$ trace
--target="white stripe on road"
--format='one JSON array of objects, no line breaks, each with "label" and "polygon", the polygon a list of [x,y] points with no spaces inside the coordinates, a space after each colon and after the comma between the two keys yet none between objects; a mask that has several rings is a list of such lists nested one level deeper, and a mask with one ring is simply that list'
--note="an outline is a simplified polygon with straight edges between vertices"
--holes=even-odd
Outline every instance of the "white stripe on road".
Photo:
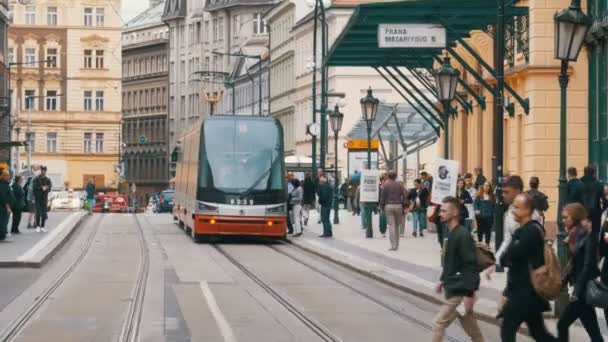
[{"label": "white stripe on road", "polygon": [[80,215],[80,212],[75,212],[70,215],[49,233],[44,235],[44,237],[40,241],[27,251],[16,259],[21,262],[30,260],[50,243],[57,236],[65,230],[71,227],[74,221],[74,218]]},{"label": "white stripe on road", "polygon": [[209,308],[219,328],[221,334],[225,342],[235,342],[237,341],[234,335],[233,331],[221,310],[217,303],[213,294],[211,291],[207,282],[204,281],[199,283],[203,294],[207,302]]}]

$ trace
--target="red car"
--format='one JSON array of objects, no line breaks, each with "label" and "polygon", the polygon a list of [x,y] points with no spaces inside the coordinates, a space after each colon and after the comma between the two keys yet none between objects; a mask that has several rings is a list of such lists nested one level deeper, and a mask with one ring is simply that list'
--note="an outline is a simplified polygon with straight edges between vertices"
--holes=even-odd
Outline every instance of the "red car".
[{"label": "red car", "polygon": [[95,196],[96,202],[93,208],[93,212],[100,213],[125,213],[128,211],[127,202],[127,197],[124,195],[113,193],[107,194],[99,194]]}]

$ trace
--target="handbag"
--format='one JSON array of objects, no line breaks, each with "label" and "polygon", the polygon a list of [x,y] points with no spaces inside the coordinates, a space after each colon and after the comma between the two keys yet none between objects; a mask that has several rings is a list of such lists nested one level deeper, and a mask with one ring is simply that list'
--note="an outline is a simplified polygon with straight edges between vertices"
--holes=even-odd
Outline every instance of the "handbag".
[{"label": "handbag", "polygon": [[482,272],[488,268],[495,265],[496,259],[494,254],[487,246],[478,243],[475,250],[477,258],[478,272]]},{"label": "handbag", "polygon": [[594,280],[590,280],[587,284],[585,299],[586,303],[591,306],[600,308],[604,309],[608,308],[608,287],[602,283]]}]

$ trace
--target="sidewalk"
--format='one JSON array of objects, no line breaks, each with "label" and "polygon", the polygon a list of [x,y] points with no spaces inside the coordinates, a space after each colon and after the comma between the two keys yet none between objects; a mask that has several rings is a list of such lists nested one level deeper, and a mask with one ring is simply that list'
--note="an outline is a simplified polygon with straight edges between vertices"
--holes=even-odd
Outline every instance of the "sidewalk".
[{"label": "sidewalk", "polygon": [[[67,240],[86,215],[86,212],[49,212],[46,225],[47,233],[38,233],[33,229],[27,229],[27,220],[28,214],[24,213],[20,227],[21,234],[13,234],[4,241],[0,242],[0,267],[41,267]],[[9,230],[11,223],[9,222]]]},{"label": "sidewalk", "polygon": [[[441,273],[440,250],[436,234],[425,232],[424,237],[414,238],[412,234],[411,221],[406,222],[405,237],[401,237],[399,249],[395,251],[389,251],[390,244],[388,238],[383,238],[378,229],[378,215],[373,216],[374,235],[373,239],[365,239],[365,230],[361,229],[361,216],[354,216],[345,210],[340,210],[340,224],[333,227],[333,238],[329,239],[317,238],[322,232],[322,226],[317,223],[319,215],[312,211],[308,227],[305,227],[304,235],[298,238],[290,238],[290,242],[299,247],[380,281],[434,303],[441,303],[443,297],[435,293],[434,289]],[[504,273],[493,273],[491,281],[482,276],[480,291],[478,293],[479,299],[475,309],[480,319],[496,324],[497,301],[501,296],[506,283],[506,272]],[[571,329],[571,338],[588,338],[580,323],[575,329]],[[597,310],[603,335],[608,336],[608,332],[602,310]],[[555,332],[556,319],[547,319],[547,326]]]}]

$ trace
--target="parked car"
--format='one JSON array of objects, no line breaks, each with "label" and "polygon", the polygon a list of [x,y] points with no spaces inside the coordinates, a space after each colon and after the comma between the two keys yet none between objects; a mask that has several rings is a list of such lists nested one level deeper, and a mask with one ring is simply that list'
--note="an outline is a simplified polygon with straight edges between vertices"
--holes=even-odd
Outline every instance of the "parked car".
[{"label": "parked car", "polygon": [[159,196],[159,203],[157,207],[157,212],[162,213],[169,212],[169,213],[173,211],[175,190],[163,190]]},{"label": "parked car", "polygon": [[83,201],[76,192],[71,190],[67,191],[55,192],[52,197],[49,195],[49,211],[60,210],[80,210],[83,205]]},{"label": "parked car", "polygon": [[95,196],[96,200],[96,204],[93,208],[93,212],[98,213],[125,213],[128,211],[127,202],[127,196],[115,193],[109,193],[105,194],[101,193]]}]

